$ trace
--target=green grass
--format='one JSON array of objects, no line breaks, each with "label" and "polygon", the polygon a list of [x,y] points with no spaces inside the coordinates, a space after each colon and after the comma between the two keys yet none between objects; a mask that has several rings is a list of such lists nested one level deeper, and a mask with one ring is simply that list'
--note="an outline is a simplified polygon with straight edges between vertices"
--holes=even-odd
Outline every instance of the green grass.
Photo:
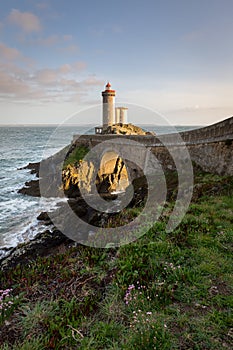
[{"label": "green grass", "polygon": [[[182,350],[231,349],[233,333],[232,328],[232,252],[233,214],[232,178],[213,176],[209,174],[199,174],[196,178],[196,184],[207,186],[208,195],[203,194],[194,198],[182,223],[172,233],[166,233],[165,229],[169,204],[164,212],[166,214],[146,234],[136,241],[116,249],[97,249],[83,246],[71,247],[67,246],[59,250],[54,250],[49,256],[36,258],[26,265],[20,265],[0,273],[1,288],[13,288],[13,297],[19,301],[2,323],[0,333],[0,350],[87,349],[121,349],[125,350],[148,349],[177,349]],[[130,209],[127,213],[129,219],[135,216],[138,209]],[[125,216],[120,213],[115,222],[122,222]],[[111,220],[109,226],[115,225]],[[218,192],[212,189],[218,187]]]},{"label": "green grass", "polygon": [[68,153],[68,155],[65,160],[63,164],[63,168],[66,168],[68,164],[69,165],[74,165],[79,163],[79,161],[83,159],[88,152],[90,150],[85,146],[81,146],[74,148],[74,150],[70,153]]}]

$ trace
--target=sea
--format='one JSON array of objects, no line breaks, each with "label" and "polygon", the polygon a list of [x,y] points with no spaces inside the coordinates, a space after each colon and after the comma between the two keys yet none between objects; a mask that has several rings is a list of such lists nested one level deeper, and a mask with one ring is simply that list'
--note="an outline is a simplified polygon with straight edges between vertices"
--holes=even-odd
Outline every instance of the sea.
[{"label": "sea", "polygon": [[[52,210],[56,208],[60,199],[52,199],[38,198],[19,194],[18,190],[24,186],[25,182],[37,178],[27,169],[22,169],[29,163],[37,162],[52,155],[70,143],[74,134],[93,134],[94,130],[93,126],[69,126],[0,126],[0,258],[6,255],[9,250],[21,243],[26,242],[32,239],[39,233],[47,229],[42,222],[37,221],[37,216],[43,211]],[[156,132],[156,134],[172,133],[175,129],[168,126],[146,126],[139,125],[146,130]],[[198,126],[180,126],[176,127],[177,132],[197,128]]]}]

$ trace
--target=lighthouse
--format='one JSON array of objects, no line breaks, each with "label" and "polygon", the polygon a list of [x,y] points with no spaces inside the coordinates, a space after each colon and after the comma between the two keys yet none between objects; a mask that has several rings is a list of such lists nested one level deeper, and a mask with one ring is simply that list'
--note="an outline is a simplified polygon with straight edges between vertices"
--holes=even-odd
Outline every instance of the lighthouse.
[{"label": "lighthouse", "polygon": [[115,124],[115,90],[112,90],[111,87],[111,83],[110,85],[109,81],[105,87],[105,91],[102,91],[103,103],[103,128],[107,128],[109,126],[113,126],[111,125]]},{"label": "lighthouse", "polygon": [[125,124],[127,123],[127,112],[128,108],[124,107],[116,107],[115,110],[115,124],[120,124],[118,123]]}]

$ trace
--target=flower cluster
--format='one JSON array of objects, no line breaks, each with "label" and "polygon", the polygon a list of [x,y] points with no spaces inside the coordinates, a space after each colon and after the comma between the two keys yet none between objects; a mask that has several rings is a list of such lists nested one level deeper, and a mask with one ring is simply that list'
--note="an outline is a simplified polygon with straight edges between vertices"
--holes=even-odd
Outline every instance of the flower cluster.
[{"label": "flower cluster", "polygon": [[174,265],[171,261],[171,263],[166,262],[164,263],[165,267],[164,265],[164,270],[170,270],[168,269],[172,270],[176,270],[181,268],[181,266],[180,265],[176,266],[174,266]]},{"label": "flower cluster", "polygon": [[181,273],[181,267],[180,265],[176,266],[171,262],[164,262],[162,266],[161,265],[162,270],[160,274],[155,281],[156,285],[160,288],[164,288],[167,286],[168,288],[171,284],[172,283],[176,285],[177,285]]},{"label": "flower cluster", "polygon": [[137,323],[138,325],[138,323],[142,325],[143,324],[145,325],[152,320],[152,312],[148,311],[149,312],[142,312],[142,310],[138,309],[140,310],[134,311],[133,312],[133,319],[131,323],[130,322],[130,327],[134,328]]},{"label": "flower cluster", "polygon": [[[130,323],[130,328],[135,329],[135,328],[139,328],[141,333],[147,329],[154,329],[158,327],[158,321],[155,314],[154,313],[150,311],[144,312],[142,310],[138,309],[137,311],[133,311],[133,317]],[[165,331],[167,329],[167,325],[165,323],[163,325]]]},{"label": "flower cluster", "polygon": [[2,316],[12,307],[13,303],[11,295],[12,289],[7,289],[5,290],[0,290],[0,311],[2,315]]},{"label": "flower cluster", "polygon": [[140,285],[140,283],[138,280],[136,286],[133,284],[129,285],[126,292],[124,299],[126,305],[128,305],[132,300],[136,300],[137,299],[137,295],[141,295],[142,294],[142,290],[146,288],[145,286]]},{"label": "flower cluster", "polygon": [[135,296],[131,295],[133,294],[132,292],[135,288],[134,284],[132,284],[128,286],[124,299],[126,305],[128,305],[131,300],[132,302],[132,299],[135,299]]}]

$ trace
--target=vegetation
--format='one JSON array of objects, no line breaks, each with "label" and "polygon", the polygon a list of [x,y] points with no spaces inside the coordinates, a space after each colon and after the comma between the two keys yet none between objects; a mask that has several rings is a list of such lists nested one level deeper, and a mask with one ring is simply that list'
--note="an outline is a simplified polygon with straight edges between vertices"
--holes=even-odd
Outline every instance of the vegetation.
[{"label": "vegetation", "polygon": [[[194,195],[188,212],[179,227],[169,234],[165,232],[166,221],[172,208],[172,203],[167,204],[162,217],[144,236],[132,243],[116,249],[98,249],[82,246],[62,245],[52,251],[50,255],[32,260],[30,264],[17,266],[0,273],[1,288],[8,291],[11,302],[7,312],[1,316],[0,350],[87,349],[123,349],[127,350],[144,349],[193,349],[197,350],[214,349],[231,349],[233,333],[231,320],[232,286],[233,177],[220,177],[215,175],[198,173],[195,180]],[[135,215],[135,210],[129,209],[128,214]]]},{"label": "vegetation", "polygon": [[79,161],[83,159],[88,152],[89,150],[86,146],[82,146],[82,145],[78,147],[75,147],[73,150],[69,151],[63,165],[63,169],[64,168],[68,165],[75,165],[79,163]]}]

